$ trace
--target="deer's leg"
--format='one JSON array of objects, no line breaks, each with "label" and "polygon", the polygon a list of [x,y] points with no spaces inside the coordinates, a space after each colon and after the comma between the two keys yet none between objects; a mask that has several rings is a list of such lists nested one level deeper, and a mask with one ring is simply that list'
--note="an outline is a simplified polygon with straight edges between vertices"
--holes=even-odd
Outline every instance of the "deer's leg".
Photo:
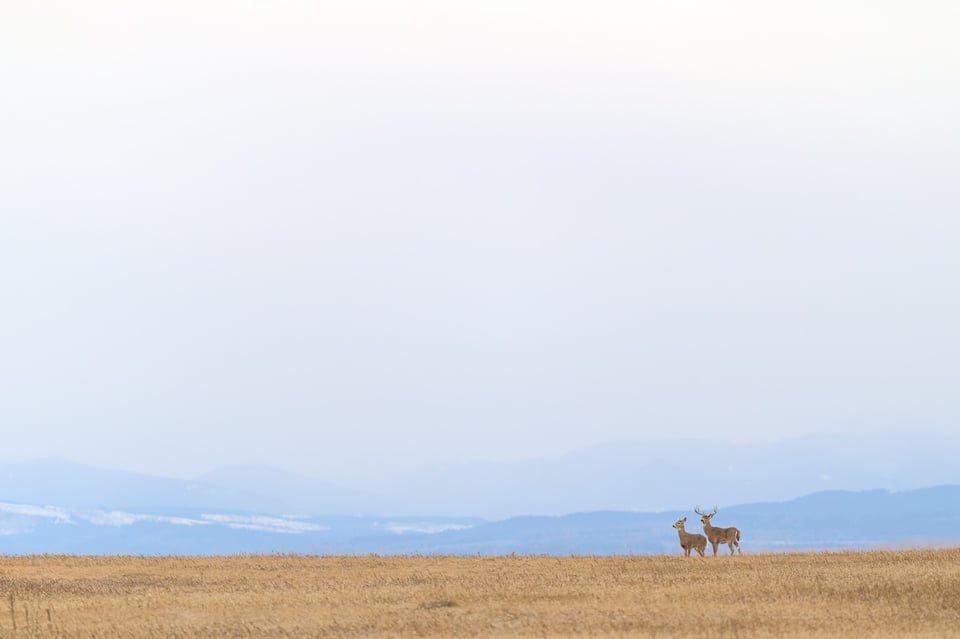
[{"label": "deer's leg", "polygon": [[718,548],[719,542],[710,542],[712,543],[713,551],[713,555],[716,556],[718,552]]}]

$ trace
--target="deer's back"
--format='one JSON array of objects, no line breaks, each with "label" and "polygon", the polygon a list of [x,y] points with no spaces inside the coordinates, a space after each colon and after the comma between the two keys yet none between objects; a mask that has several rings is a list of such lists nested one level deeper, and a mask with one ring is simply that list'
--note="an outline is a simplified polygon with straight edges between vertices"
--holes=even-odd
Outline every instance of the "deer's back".
[{"label": "deer's back", "polygon": [[712,527],[708,532],[711,539],[721,542],[736,540],[739,536],[739,530],[735,527],[722,528]]}]

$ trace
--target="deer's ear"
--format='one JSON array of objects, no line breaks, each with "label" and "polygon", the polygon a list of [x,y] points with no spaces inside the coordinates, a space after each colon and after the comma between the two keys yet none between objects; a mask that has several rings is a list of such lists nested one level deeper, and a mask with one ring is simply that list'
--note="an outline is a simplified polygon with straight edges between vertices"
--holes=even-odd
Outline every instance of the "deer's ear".
[{"label": "deer's ear", "polygon": [[680,520],[684,522],[688,519],[685,517]]}]

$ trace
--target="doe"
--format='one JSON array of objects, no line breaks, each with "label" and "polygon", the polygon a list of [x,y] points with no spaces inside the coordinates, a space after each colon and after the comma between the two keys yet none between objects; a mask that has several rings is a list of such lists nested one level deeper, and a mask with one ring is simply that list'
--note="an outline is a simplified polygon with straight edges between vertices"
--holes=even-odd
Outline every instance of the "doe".
[{"label": "doe", "polygon": [[678,521],[672,526],[677,529],[679,536],[680,544],[684,551],[684,556],[689,557],[692,550],[695,550],[701,557],[705,557],[705,552],[707,540],[704,535],[693,533],[687,533],[684,528],[687,517],[676,520]]}]

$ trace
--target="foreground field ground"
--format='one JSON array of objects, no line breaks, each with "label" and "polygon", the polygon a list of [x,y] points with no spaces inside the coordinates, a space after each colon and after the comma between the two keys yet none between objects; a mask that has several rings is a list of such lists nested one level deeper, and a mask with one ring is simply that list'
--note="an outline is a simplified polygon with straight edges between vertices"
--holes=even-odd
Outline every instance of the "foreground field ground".
[{"label": "foreground field ground", "polygon": [[960,550],[725,556],[687,559],[677,556],[565,557],[337,557],[261,556],[161,558],[44,556],[0,557],[0,636],[126,637],[493,636],[561,636],[584,635],[635,636],[960,636]]}]

